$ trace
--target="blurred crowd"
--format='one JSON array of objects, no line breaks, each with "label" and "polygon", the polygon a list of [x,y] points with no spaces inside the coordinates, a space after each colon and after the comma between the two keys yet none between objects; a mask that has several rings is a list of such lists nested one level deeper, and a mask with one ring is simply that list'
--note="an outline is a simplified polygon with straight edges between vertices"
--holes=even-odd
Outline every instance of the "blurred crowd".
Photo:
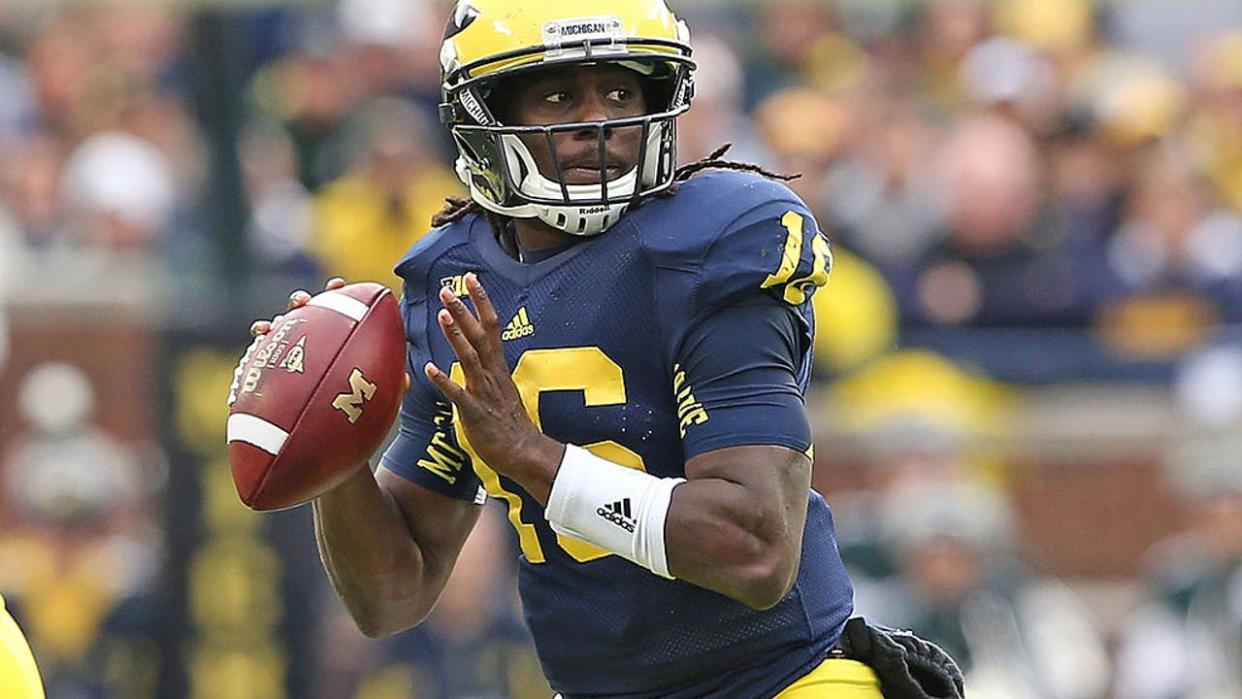
[{"label": "blurred crowd", "polygon": [[[859,474],[848,490],[828,493],[858,585],[859,612],[935,639],[961,660],[979,699],[1221,699],[1242,696],[1242,357],[1236,349],[1242,317],[1242,4],[1234,0],[1002,0],[689,2],[671,4],[690,21],[699,69],[694,108],[679,121],[680,158],[688,163],[732,142],[728,157],[802,175],[790,185],[809,203],[834,243],[833,283],[817,297],[817,389],[837,428],[860,444]],[[317,289],[327,275],[397,284],[391,265],[425,230],[446,196],[460,195],[447,136],[436,117],[443,0],[340,0],[312,9],[271,6],[211,12],[156,3],[0,4],[0,279],[0,376],[6,369],[5,301],[76,285],[97,294],[116,269],[146,268],[174,296],[244,275]],[[14,428],[0,437],[0,589],[31,635],[54,699],[152,696],[161,627],[157,595],[163,549],[156,523],[169,468],[155,446],[121,441],[97,425],[90,375],[62,362],[24,370]],[[1121,618],[1105,619],[1072,586],[1053,578],[1025,549],[1021,518],[1013,506],[1005,449],[1025,388],[1006,384],[1142,378],[1158,363],[1185,435],[1158,456],[1178,513],[1141,566],[1134,602]],[[422,628],[383,643],[363,640],[322,589],[322,697],[492,699],[548,696],[511,595],[514,554],[503,521],[483,519],[435,616]],[[220,237],[221,206],[238,216],[242,229]]]},{"label": "blurred crowd", "polygon": [[[1204,0],[1173,6],[1153,0],[1117,3],[948,0],[880,4],[805,0],[767,5],[687,3],[700,69],[696,106],[681,127],[683,160],[693,160],[730,141],[733,156],[803,175],[793,186],[817,211],[847,266],[864,266],[884,283],[859,294],[887,294],[902,327],[1066,326],[1095,328],[1120,351],[1165,355],[1208,341],[1219,324],[1242,320],[1242,21],[1233,3]],[[258,273],[290,269],[313,281],[327,274],[395,282],[389,267],[458,185],[450,170],[448,138],[435,119],[438,90],[437,40],[444,3],[430,0],[341,0],[332,11],[252,10],[217,18],[228,38],[212,44],[203,18],[136,4],[66,10],[7,8],[0,17],[0,149],[9,164],[0,186],[6,258],[70,248],[148,252],[176,271],[203,266],[212,255],[210,186],[214,122],[212,60],[223,60],[237,116],[235,148],[249,221],[245,238]]]}]

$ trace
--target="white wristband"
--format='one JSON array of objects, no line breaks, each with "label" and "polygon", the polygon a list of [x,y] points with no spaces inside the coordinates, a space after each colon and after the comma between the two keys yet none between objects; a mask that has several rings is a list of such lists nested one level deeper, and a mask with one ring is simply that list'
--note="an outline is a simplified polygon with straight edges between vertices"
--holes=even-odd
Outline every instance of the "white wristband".
[{"label": "white wristband", "polygon": [[576,538],[617,554],[663,577],[670,579],[665,544],[664,527],[673,489],[686,480],[679,478],[659,478],[638,470],[628,468],[599,457],[580,447],[569,444],[553,483],[545,512],[552,529],[559,534]]}]

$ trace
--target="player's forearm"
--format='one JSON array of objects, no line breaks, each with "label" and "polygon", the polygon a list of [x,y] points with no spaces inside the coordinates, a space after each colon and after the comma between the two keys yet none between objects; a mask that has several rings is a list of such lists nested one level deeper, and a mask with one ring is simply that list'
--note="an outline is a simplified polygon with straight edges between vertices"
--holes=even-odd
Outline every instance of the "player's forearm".
[{"label": "player's forearm", "polygon": [[506,449],[503,457],[497,457],[488,464],[496,464],[499,471],[517,483],[542,505],[547,504],[551,489],[566,448],[565,444],[536,431],[529,439]]},{"label": "player's forearm", "polygon": [[665,538],[669,569],[676,578],[720,593],[758,609],[770,608],[788,593],[797,577],[806,507],[806,502],[789,502],[778,508],[764,505],[772,501],[770,497],[759,497],[742,484],[716,478],[707,478],[685,482],[674,490],[666,521]]},{"label": "player's forearm", "polygon": [[369,467],[361,467],[347,481],[314,501],[315,532],[324,567],[334,587],[363,633],[372,637],[396,632],[420,622],[433,606],[439,592],[425,583],[425,558],[393,498],[380,487]]}]

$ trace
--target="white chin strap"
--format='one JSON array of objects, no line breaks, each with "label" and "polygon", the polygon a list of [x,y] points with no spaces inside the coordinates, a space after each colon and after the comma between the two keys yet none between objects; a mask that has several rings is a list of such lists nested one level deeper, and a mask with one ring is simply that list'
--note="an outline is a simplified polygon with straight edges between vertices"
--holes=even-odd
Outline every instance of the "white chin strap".
[{"label": "white chin strap", "polygon": [[[527,205],[536,217],[553,227],[571,235],[592,236],[601,233],[618,220],[628,207],[637,186],[637,166],[607,184],[608,199],[617,203],[592,206],[557,205],[532,203]],[[530,152],[517,136],[505,135],[501,137],[512,179],[520,183],[518,191],[534,199],[562,199],[567,191],[570,201],[590,201],[603,199],[603,186],[595,184],[566,185],[564,192],[558,183],[542,176]]]},{"label": "white chin strap", "polygon": [[[600,205],[547,204],[530,202],[513,206],[503,206],[492,201],[474,185],[467,163],[460,157],[456,164],[459,177],[470,186],[472,198],[485,208],[500,215],[517,218],[538,218],[548,225],[567,234],[587,237],[600,234],[614,224],[628,208],[632,197],[641,187],[653,184],[659,165],[661,127],[650,129],[643,172],[648,174],[643,183],[638,182],[638,167],[634,167],[619,177],[607,182],[608,199],[615,202],[606,206]],[[516,135],[502,135],[501,140],[506,153],[505,160],[512,180],[519,183],[520,193],[535,199],[563,199],[567,191],[570,202],[603,200],[603,186],[595,184],[566,185],[564,192],[558,183],[541,175],[530,152]]]}]

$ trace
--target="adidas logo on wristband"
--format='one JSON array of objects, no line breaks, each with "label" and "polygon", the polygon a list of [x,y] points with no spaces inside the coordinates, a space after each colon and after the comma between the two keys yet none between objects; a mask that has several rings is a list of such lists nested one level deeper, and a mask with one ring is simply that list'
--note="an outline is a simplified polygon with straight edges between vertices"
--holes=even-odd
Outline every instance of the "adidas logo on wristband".
[{"label": "adidas logo on wristband", "polygon": [[631,509],[631,503],[629,498],[623,498],[625,499],[601,506],[597,510],[597,514],[601,517],[619,526],[628,532],[632,533],[635,531],[636,523],[632,516]]}]

